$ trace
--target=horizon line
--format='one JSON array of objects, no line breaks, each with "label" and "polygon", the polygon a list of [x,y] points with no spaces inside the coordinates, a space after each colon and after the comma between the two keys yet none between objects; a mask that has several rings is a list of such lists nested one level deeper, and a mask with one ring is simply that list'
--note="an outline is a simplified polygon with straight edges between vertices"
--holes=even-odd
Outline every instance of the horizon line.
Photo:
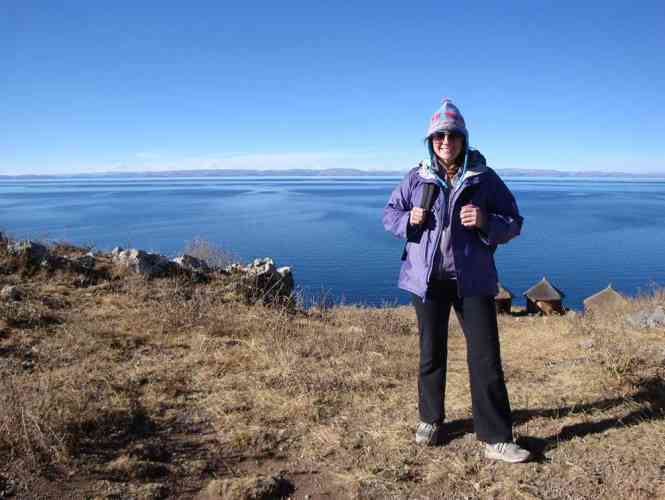
[{"label": "horizon line", "polygon": [[[403,175],[411,169],[389,170],[370,170],[340,167],[336,168],[308,169],[304,168],[272,169],[218,168],[177,169],[167,170],[138,170],[125,171],[109,170],[90,172],[64,173],[50,173],[20,174],[0,173],[0,178],[69,177],[114,176],[135,176],[139,175],[152,176],[162,176],[190,174],[194,175],[199,174],[224,176],[257,175],[270,175],[274,176],[304,174],[302,175],[320,174],[337,175],[342,176],[346,173],[352,175],[368,175],[372,176],[391,175]],[[652,178],[665,178],[665,172],[633,172],[590,170],[562,170],[542,168],[495,168],[497,172],[507,175],[527,176],[532,175],[536,176],[557,175],[572,177],[629,177]]]}]

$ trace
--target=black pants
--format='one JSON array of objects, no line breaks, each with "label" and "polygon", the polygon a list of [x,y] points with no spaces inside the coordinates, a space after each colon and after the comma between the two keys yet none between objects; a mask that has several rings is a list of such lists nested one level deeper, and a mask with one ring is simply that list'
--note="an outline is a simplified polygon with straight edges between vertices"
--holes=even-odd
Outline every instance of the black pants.
[{"label": "black pants", "polygon": [[495,305],[493,297],[483,296],[458,298],[456,280],[432,280],[428,292],[427,301],[423,302],[417,295],[411,297],[416,311],[420,336],[420,367],[418,383],[420,420],[429,423],[441,423],[444,419],[444,398],[447,358],[448,321],[452,304],[461,325],[467,342],[467,355],[471,389],[474,429],[479,440],[490,443],[512,441],[512,431],[511,412],[501,362]]}]

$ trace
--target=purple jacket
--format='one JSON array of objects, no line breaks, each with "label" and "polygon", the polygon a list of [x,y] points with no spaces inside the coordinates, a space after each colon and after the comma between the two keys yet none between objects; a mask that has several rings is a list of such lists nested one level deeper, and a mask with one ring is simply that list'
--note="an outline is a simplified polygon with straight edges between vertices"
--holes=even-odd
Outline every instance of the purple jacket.
[{"label": "purple jacket", "polygon": [[[383,213],[383,222],[385,229],[397,237],[407,240],[397,286],[425,299],[445,220],[450,220],[455,272],[457,279],[459,296],[496,295],[498,278],[493,256],[498,244],[505,243],[520,233],[523,219],[520,215],[513,195],[495,172],[486,166],[484,157],[476,151],[469,150],[469,165],[456,187],[450,191],[441,189],[423,225],[414,227],[408,223],[411,208],[419,206],[424,184],[436,182],[431,172],[422,162],[408,173],[392,193]],[[484,231],[474,228],[465,228],[460,222],[460,209],[468,203],[472,203],[482,209],[487,216],[487,224]],[[452,196],[449,214],[443,198],[448,196]]]}]

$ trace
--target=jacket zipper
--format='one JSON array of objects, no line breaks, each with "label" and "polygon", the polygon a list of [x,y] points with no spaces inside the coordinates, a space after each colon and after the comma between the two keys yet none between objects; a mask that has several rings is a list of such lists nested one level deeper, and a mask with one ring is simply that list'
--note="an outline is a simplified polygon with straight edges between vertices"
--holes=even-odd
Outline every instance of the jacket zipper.
[{"label": "jacket zipper", "polygon": [[[445,217],[440,231],[438,231],[437,235],[435,248],[431,261],[428,266],[428,272],[426,282],[428,288],[429,286],[430,278],[433,270],[433,266],[436,255],[436,252],[439,246],[441,237],[445,227],[445,222],[452,224],[451,208],[456,200],[457,199],[452,197],[463,191],[463,189],[467,187],[466,179],[461,179],[457,187],[450,189],[445,189],[448,194],[443,212]],[[427,289],[425,292],[424,302],[426,302],[427,296]],[[456,262],[454,261],[455,270],[458,270]],[[458,281],[458,294],[459,296],[459,280]],[[452,225],[451,227],[451,238],[452,236]],[[454,250],[453,252],[453,261],[454,259]]]},{"label": "jacket zipper", "polygon": [[[453,226],[452,215],[454,204],[457,200],[459,196],[452,196],[462,192],[465,187],[466,179],[465,179],[460,181],[462,182],[458,185],[460,189],[455,189],[453,194],[451,192],[450,214],[449,212],[450,222],[450,237],[452,240]],[[453,250],[452,254],[453,258],[453,263],[455,270],[457,279],[458,277],[459,270],[457,266],[457,262],[455,260],[455,252],[453,246]],[[460,280],[456,279],[458,296],[459,298],[461,295],[461,289]]]},{"label": "jacket zipper", "polygon": [[[432,254],[431,260],[428,265],[428,272],[426,282],[427,287],[429,287],[430,278],[433,270],[433,266],[440,240],[446,220],[444,219],[441,225],[441,229],[437,233],[437,237],[435,241],[435,248]],[[445,205],[442,201],[442,205],[444,209],[443,212],[444,217],[447,217],[448,208],[448,197],[450,194],[450,189],[446,189],[444,193],[444,188],[441,188],[441,191],[444,196],[445,200]],[[427,288],[425,292],[424,303],[427,298]]]}]

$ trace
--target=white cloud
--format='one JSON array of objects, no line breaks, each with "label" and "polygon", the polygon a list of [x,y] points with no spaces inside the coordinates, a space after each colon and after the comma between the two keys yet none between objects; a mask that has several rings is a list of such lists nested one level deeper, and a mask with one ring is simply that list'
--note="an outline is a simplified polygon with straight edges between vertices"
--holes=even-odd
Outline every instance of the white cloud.
[{"label": "white cloud", "polygon": [[235,152],[183,157],[171,157],[151,151],[142,151],[114,162],[96,163],[79,160],[69,165],[59,167],[54,165],[34,170],[4,168],[0,164],[0,175],[23,175],[27,174],[48,175],[66,175],[104,173],[155,172],[165,171],[217,169],[252,170],[322,169],[335,168],[349,168],[365,170],[394,170],[405,171],[421,159],[418,154],[362,152],[339,153],[323,152]]},{"label": "white cloud", "polygon": [[140,159],[148,161],[126,162],[105,166],[98,165],[85,170],[99,172],[103,171],[112,172],[148,171],[192,170],[213,169],[247,169],[270,170],[305,169],[351,168],[366,170],[404,170],[410,167],[415,161],[413,156],[397,153],[378,153],[366,152],[344,153],[314,152],[294,152],[272,153],[265,152],[245,153],[236,152],[230,153],[191,157],[161,161],[153,161],[144,154]]}]

